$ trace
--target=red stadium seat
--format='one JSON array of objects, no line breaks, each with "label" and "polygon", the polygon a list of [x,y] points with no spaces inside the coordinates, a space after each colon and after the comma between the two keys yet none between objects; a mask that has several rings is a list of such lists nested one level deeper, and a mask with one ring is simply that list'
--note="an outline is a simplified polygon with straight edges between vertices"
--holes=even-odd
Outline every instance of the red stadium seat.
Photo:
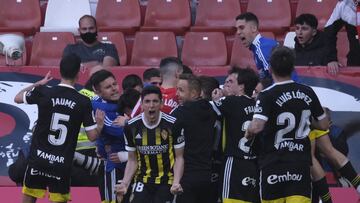
[{"label": "red stadium seat", "polygon": [[349,51],[349,44],[346,32],[338,32],[337,37],[337,52],[338,62],[344,66],[347,66],[347,55]]},{"label": "red stadium seat", "polygon": [[135,36],[133,48],[132,52],[132,56],[130,65],[135,65],[140,66],[144,65],[155,66],[159,66],[160,60],[165,57],[170,56],[178,57],[176,41],[174,33],[170,32],[137,32]]},{"label": "red stadium seat", "polygon": [[289,29],[291,22],[291,16],[290,5],[289,0],[252,0],[248,2],[247,12],[253,12],[258,17],[259,21],[259,27],[261,31],[268,31],[272,32],[276,35],[283,34]]},{"label": "red stadium seat", "polygon": [[190,27],[191,21],[190,6],[188,0],[149,0],[146,10],[144,25],[141,29],[143,31],[172,31],[178,34],[182,34]]},{"label": "red stadium seat", "polygon": [[32,35],[36,33],[39,29],[41,22],[41,16],[39,0],[0,0],[0,32],[21,32],[27,35]]},{"label": "red stadium seat", "polygon": [[104,43],[110,43],[114,44],[118,52],[119,57],[120,61],[120,65],[123,66],[127,64],[127,54],[125,41],[123,33],[119,32],[99,32],[98,35],[98,40]]},{"label": "red stadium seat", "polygon": [[182,50],[182,59],[183,63],[189,66],[222,66],[227,64],[227,50],[225,38],[224,34],[220,32],[187,32],[184,38],[184,42]]},{"label": "red stadium seat", "polygon": [[236,16],[241,13],[241,9],[239,0],[200,0],[199,4],[197,8],[196,18],[195,25],[191,27],[191,31],[219,31],[231,34],[235,33],[235,28],[234,28]]},{"label": "red stadium seat", "polygon": [[138,1],[130,0],[121,0],[123,1],[115,0],[99,0],[97,5],[96,14],[97,24],[100,31],[120,31],[126,34],[134,34],[139,28],[141,24],[141,19],[140,6]]},{"label": "red stadium seat", "polygon": [[40,66],[59,66],[63,51],[67,44],[71,44],[75,43],[75,38],[71,32],[37,32],[34,37],[30,61],[29,65]]},{"label": "red stadium seat", "polygon": [[298,3],[296,12],[296,16],[298,16],[304,13],[308,13],[312,14],[316,16],[318,20],[318,29],[322,30],[331,15],[334,8],[338,0],[299,0]]},{"label": "red stadium seat", "polygon": [[[256,65],[254,59],[253,53],[247,48],[242,45],[239,37],[235,37],[234,43],[233,44],[231,56],[230,65],[236,65],[243,68],[248,67],[250,67],[256,70]],[[271,32],[262,32],[261,35],[265,37],[271,38],[275,38],[274,34]]]}]

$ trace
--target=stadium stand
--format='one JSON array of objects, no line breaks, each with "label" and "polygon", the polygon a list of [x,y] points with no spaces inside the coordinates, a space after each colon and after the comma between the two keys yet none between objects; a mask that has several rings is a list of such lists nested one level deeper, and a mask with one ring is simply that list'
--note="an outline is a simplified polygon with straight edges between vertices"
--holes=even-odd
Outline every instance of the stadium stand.
[{"label": "stadium stand", "polygon": [[184,34],[185,31],[188,30],[191,24],[191,18],[189,0],[149,0],[147,5],[144,22],[144,26],[141,27],[141,31],[172,31],[178,34]]},{"label": "stadium stand", "polygon": [[120,61],[120,65],[123,66],[123,65],[127,65],[127,52],[126,48],[125,39],[123,33],[119,32],[98,32],[98,40],[104,43],[110,43],[115,44],[116,49],[117,49]]},{"label": "stadium stand", "polygon": [[132,55],[130,65],[145,66],[147,65],[152,66],[158,66],[161,59],[168,56],[172,56],[177,57],[178,55],[176,42],[174,33],[170,32],[136,32],[132,51]]},{"label": "stadium stand", "polygon": [[86,14],[91,16],[90,5],[89,0],[65,0],[67,1],[59,0],[48,0],[46,12],[45,17],[44,26],[39,28],[41,32],[71,32],[76,35],[78,35],[78,22],[81,17]]},{"label": "stadium stand", "polygon": [[318,28],[319,30],[323,30],[323,29],[333,10],[333,9],[338,1],[339,0],[298,0],[296,13],[296,17],[304,13],[310,13],[316,16],[318,20]]},{"label": "stadium stand", "polygon": [[[236,65],[243,68],[248,67],[250,67],[256,70],[257,70],[252,52],[247,48],[242,45],[239,37],[235,37],[232,48],[231,56],[230,65]],[[274,34],[271,32],[261,32],[261,35],[270,38],[275,38]]]},{"label": "stadium stand", "polygon": [[196,15],[195,26],[191,27],[191,31],[221,31],[227,34],[234,34],[235,30],[234,25],[236,16],[241,13],[241,9],[239,0],[225,0],[227,1],[219,0],[200,0],[196,11]]},{"label": "stadium stand", "polygon": [[59,65],[63,50],[67,44],[75,43],[74,35],[70,32],[37,32],[34,37],[31,54],[30,63],[29,65],[36,66],[57,66]]},{"label": "stadium stand", "polygon": [[121,0],[123,1],[115,0],[99,0],[97,6],[96,14],[95,16],[97,20],[97,25],[100,31],[120,31],[126,34],[134,34],[139,28],[141,24],[141,19],[140,6],[138,1],[130,0]]},{"label": "stadium stand", "polygon": [[273,32],[276,36],[284,34],[289,29],[291,22],[291,16],[290,5],[289,0],[258,0],[254,1],[249,1],[247,7],[247,12],[253,12],[258,17],[259,21],[259,27],[260,31],[265,32],[269,32],[267,31]]},{"label": "stadium stand", "polygon": [[41,16],[39,0],[28,0],[24,1],[18,0],[0,0],[0,32],[21,32],[28,36],[36,33],[39,29],[41,22]]},{"label": "stadium stand", "polygon": [[220,32],[187,32],[184,38],[184,43],[183,45],[181,57],[184,64],[190,66],[220,66],[227,65],[227,50],[225,38],[224,34]]}]

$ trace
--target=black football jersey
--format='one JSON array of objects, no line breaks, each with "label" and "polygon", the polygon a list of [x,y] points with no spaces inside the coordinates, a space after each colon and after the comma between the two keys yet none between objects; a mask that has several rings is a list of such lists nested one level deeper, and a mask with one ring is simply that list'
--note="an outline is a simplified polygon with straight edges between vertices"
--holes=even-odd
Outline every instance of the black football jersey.
[{"label": "black football jersey", "polygon": [[262,147],[261,148],[260,165],[264,166],[271,163],[278,162],[301,162],[311,164],[310,142],[308,136],[310,129],[311,118],[318,120],[325,118],[324,112],[318,98],[313,90],[308,86],[296,83],[292,81],[285,81],[280,83],[276,83],[263,91],[258,95],[254,117],[260,119],[267,121],[264,129],[259,137],[260,137]]},{"label": "black football jersey", "polygon": [[239,158],[244,159],[252,159],[257,158],[253,152],[252,148],[253,140],[247,140],[244,136],[246,130],[248,126],[252,119],[254,113],[255,107],[255,100],[245,95],[241,96],[229,96],[221,98],[219,101],[214,102],[216,108],[214,109],[220,112],[224,119],[223,131],[226,131],[223,135],[223,145],[225,146],[224,151],[225,156],[230,156]]},{"label": "black football jersey", "polygon": [[81,124],[83,123],[86,130],[91,130],[96,128],[96,123],[93,115],[90,101],[87,97],[80,94],[71,86],[63,84],[58,84],[60,85],[52,87],[46,86],[39,86],[24,94],[24,102],[30,104],[37,104],[38,108],[38,118],[31,144],[29,163],[31,167],[39,169],[53,175],[61,175],[65,173],[69,173],[72,163],[78,135]]}]

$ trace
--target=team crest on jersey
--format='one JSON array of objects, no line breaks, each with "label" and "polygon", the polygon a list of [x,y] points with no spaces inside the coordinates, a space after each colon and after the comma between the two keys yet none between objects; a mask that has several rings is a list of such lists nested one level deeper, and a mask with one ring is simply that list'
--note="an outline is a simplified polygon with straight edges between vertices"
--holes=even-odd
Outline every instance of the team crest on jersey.
[{"label": "team crest on jersey", "polygon": [[163,129],[161,132],[161,138],[162,136],[163,140],[166,140],[168,138],[168,134],[169,134],[167,130]]}]

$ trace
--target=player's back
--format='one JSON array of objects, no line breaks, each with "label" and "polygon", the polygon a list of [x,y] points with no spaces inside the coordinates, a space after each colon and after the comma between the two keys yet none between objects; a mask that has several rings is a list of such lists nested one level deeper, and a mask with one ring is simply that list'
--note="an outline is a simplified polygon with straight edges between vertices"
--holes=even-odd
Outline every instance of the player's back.
[{"label": "player's back", "polygon": [[80,127],[82,122],[89,124],[94,124],[88,121],[90,120],[94,121],[92,117],[86,118],[90,114],[85,114],[92,111],[91,110],[90,100],[76,91],[73,87],[67,85],[62,84],[53,87],[41,86],[36,88],[28,93],[26,96],[27,103],[38,105],[39,113],[37,124],[34,133],[31,148],[30,164],[34,167],[40,167],[44,170],[54,172],[51,174],[58,173],[70,169]]},{"label": "player's back", "polygon": [[224,153],[226,156],[230,156],[239,158],[244,159],[251,159],[255,158],[255,156],[250,149],[250,145],[251,141],[247,142],[244,137],[246,129],[252,119],[254,113],[255,107],[255,100],[245,95],[241,96],[228,96],[223,98],[214,104],[218,107],[225,120],[225,134],[223,135],[225,139],[225,146]]},{"label": "player's back", "polygon": [[254,117],[265,119],[268,119],[264,129],[261,134],[260,139],[264,149],[261,153],[261,165],[265,165],[274,162],[300,162],[311,163],[310,148],[310,143],[308,137],[310,130],[310,120],[311,116],[319,117],[322,113],[322,110],[320,104],[316,95],[310,87],[290,81],[286,81],[281,83],[277,83],[271,86],[260,93],[256,102],[257,107]]}]

